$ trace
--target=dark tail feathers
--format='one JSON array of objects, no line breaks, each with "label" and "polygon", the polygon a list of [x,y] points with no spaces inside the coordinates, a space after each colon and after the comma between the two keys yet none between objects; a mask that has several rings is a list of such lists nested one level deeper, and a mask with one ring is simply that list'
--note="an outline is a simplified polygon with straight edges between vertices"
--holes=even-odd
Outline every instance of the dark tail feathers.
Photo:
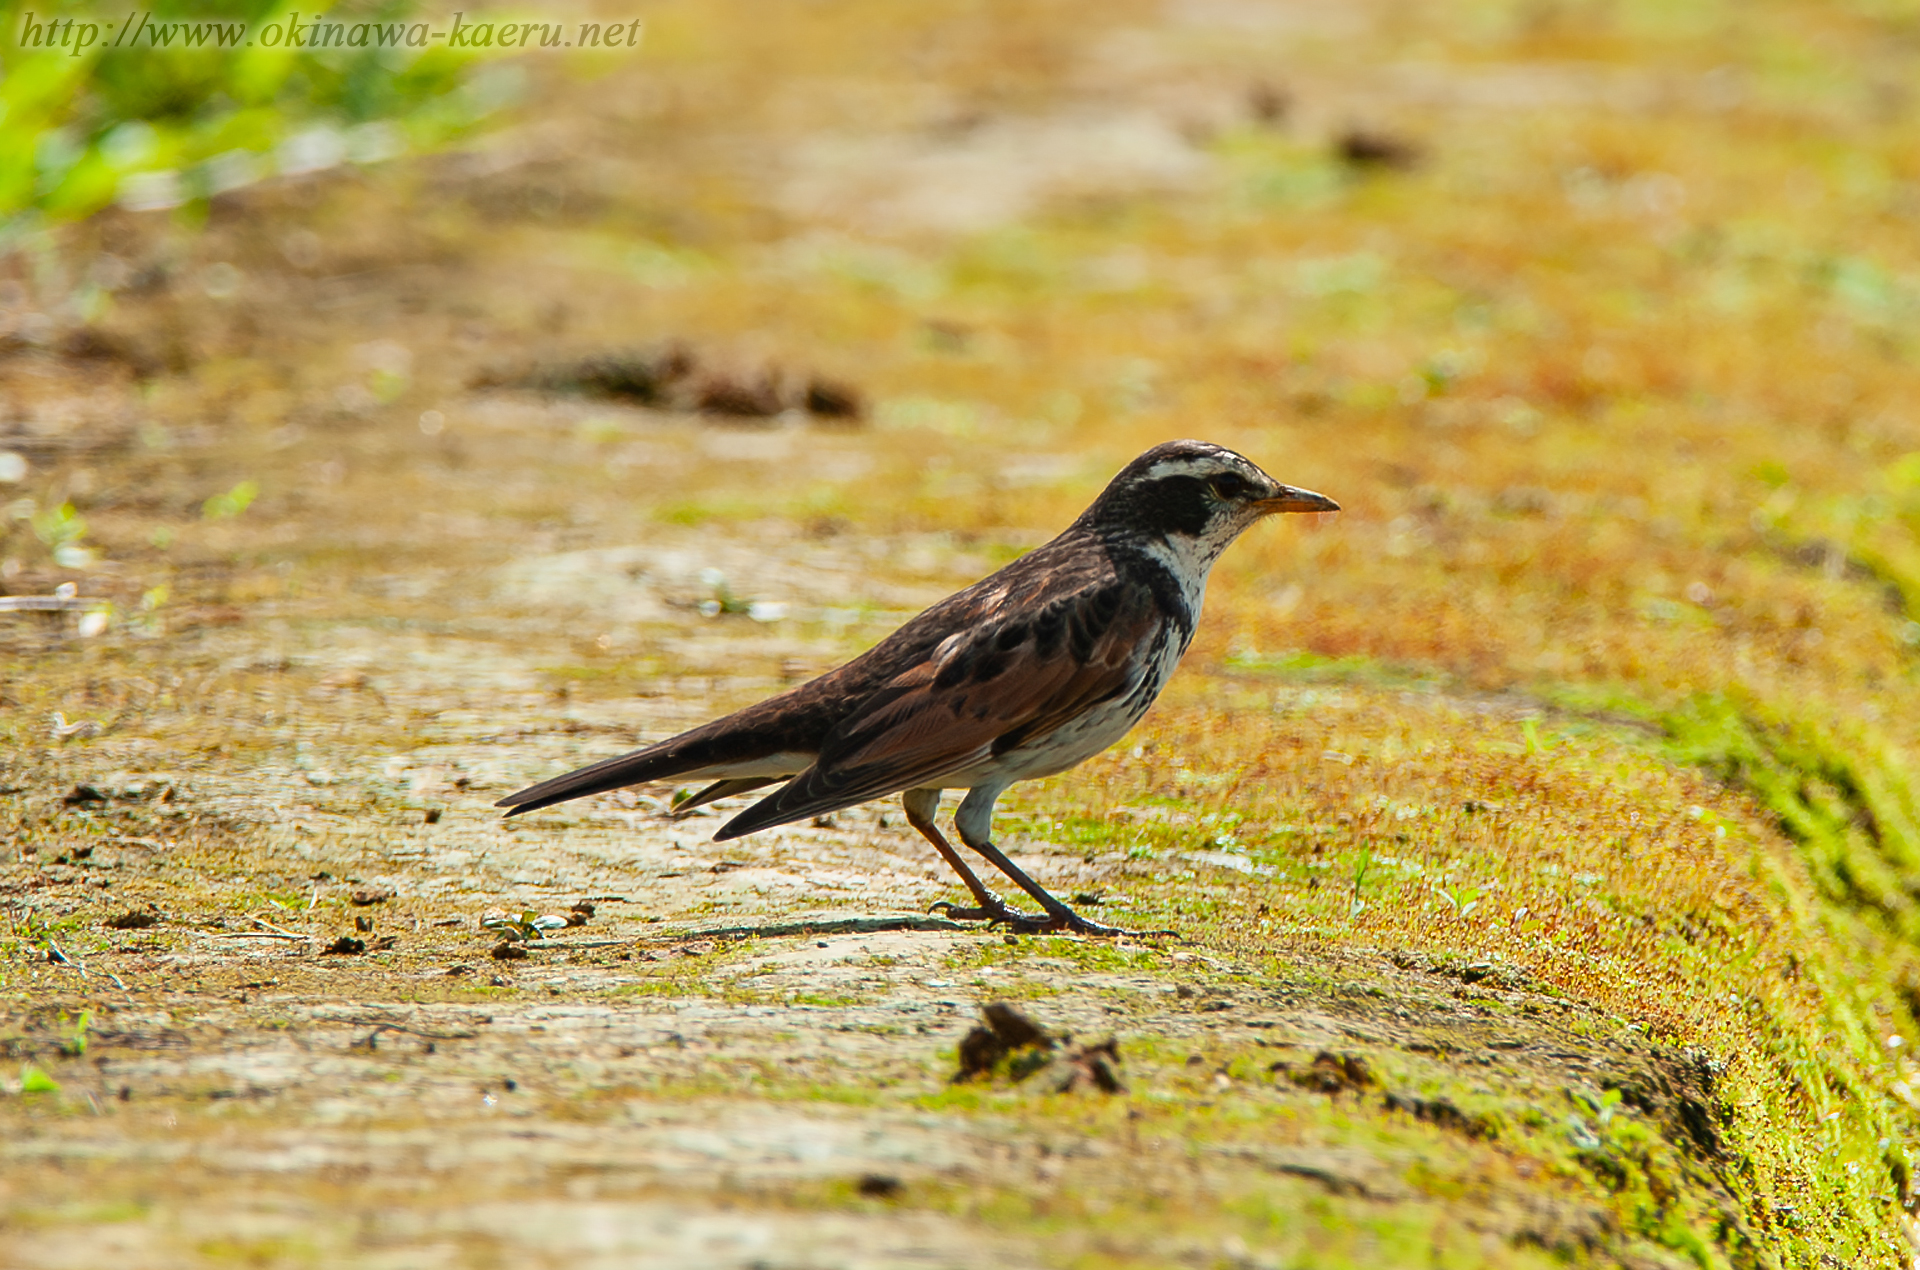
[{"label": "dark tail feathers", "polygon": [[697,766],[671,740],[639,751],[605,760],[535,785],[503,798],[495,806],[510,807],[509,817],[577,798],[649,781],[667,778]]}]

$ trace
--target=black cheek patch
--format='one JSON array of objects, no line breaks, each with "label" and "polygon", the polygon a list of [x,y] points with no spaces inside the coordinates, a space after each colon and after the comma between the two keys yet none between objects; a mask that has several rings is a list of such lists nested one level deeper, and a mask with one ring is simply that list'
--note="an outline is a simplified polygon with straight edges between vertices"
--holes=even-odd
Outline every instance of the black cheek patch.
[{"label": "black cheek patch", "polygon": [[1213,517],[1212,499],[1204,483],[1197,478],[1181,476],[1164,478],[1142,491],[1141,500],[1150,521],[1165,532],[1176,532],[1195,537],[1203,533]]}]

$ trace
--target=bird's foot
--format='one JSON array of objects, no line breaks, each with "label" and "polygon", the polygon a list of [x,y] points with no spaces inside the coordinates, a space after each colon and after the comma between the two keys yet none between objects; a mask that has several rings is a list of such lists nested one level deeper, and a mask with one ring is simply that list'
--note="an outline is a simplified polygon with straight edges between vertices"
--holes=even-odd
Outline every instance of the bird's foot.
[{"label": "bird's foot", "polygon": [[1093,936],[1143,938],[1178,937],[1178,932],[1170,929],[1154,930],[1137,930],[1106,925],[1086,918],[1063,906],[1063,912],[1054,919],[1051,929],[1066,932]]},{"label": "bird's foot", "polygon": [[995,896],[990,895],[987,901],[978,906],[962,907],[946,901],[935,902],[928,911],[937,912],[953,921],[987,921],[990,926],[1004,924],[1016,933],[1041,933],[1054,929],[1054,919],[1045,914],[1030,914],[1012,908]]},{"label": "bird's foot", "polygon": [[1015,933],[1069,933],[1093,936],[1146,938],[1177,936],[1178,932],[1170,930],[1143,931],[1105,925],[1083,917],[1063,904],[1057,910],[1042,914],[1030,914],[1013,909],[995,896],[990,895],[987,902],[975,907],[960,907],[945,901],[938,902],[929,909],[956,921],[986,921],[991,925],[1005,924]]}]

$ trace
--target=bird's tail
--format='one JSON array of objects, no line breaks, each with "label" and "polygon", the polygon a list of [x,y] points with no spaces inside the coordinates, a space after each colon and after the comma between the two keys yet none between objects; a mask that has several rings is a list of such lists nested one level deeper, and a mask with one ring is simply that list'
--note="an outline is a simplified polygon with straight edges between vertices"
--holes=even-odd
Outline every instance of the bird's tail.
[{"label": "bird's tail", "polygon": [[495,805],[510,808],[509,817],[566,801],[627,786],[684,777],[719,782],[686,799],[676,810],[689,810],[719,798],[785,780],[808,766],[818,745],[817,734],[823,728],[804,697],[832,679],[830,675],[650,746],[577,769],[505,797]]},{"label": "bird's tail", "polygon": [[700,765],[698,759],[691,760],[678,743],[679,737],[637,751],[608,759],[547,780],[501,799],[495,806],[511,808],[510,817],[581,797],[655,780],[668,779]]}]

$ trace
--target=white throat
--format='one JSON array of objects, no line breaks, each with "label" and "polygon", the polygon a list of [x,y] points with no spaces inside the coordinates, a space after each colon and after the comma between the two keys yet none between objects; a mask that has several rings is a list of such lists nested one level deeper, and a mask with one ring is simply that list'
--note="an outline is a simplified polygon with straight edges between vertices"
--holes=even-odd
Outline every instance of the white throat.
[{"label": "white throat", "polygon": [[1210,569],[1220,553],[1207,540],[1174,533],[1164,538],[1151,539],[1139,544],[1142,553],[1163,566],[1178,584],[1184,604],[1190,617],[1196,621],[1200,613]]},{"label": "white throat", "polygon": [[1177,581],[1188,612],[1194,620],[1198,619],[1211,567],[1231,543],[1257,519],[1256,514],[1243,517],[1217,516],[1198,537],[1176,533],[1139,542],[1138,547],[1147,556],[1164,566]]}]

